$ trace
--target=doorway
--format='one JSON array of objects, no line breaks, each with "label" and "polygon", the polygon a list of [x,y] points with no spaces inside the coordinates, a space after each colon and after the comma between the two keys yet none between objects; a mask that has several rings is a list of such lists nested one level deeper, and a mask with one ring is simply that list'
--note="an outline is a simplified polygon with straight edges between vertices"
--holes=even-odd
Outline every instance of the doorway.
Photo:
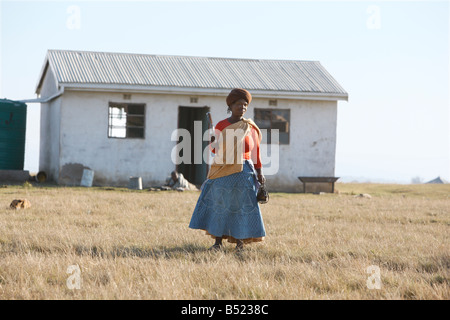
[{"label": "doorway", "polygon": [[[190,182],[198,186],[202,184],[206,179],[208,171],[208,166],[203,157],[203,151],[208,145],[208,141],[203,141],[203,133],[208,130],[208,122],[205,114],[211,109],[207,106],[203,107],[188,107],[180,106],[178,113],[178,129],[185,129],[189,132],[191,137],[190,152],[190,159],[189,163],[182,163],[177,166],[177,171],[183,174],[184,177]],[[194,139],[198,141],[202,140],[201,147],[202,155],[197,154],[196,159],[198,160],[201,156],[201,163],[195,163],[194,146],[195,146]],[[201,121],[201,137],[197,136],[194,136],[194,129],[195,121]],[[179,156],[183,158],[183,150],[181,150]]]}]

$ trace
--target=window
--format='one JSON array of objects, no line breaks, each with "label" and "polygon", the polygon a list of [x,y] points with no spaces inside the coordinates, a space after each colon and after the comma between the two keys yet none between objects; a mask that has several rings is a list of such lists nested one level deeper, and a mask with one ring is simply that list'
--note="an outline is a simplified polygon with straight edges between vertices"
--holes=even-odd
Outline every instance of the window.
[{"label": "window", "polygon": [[255,108],[254,110],[255,114],[254,118],[256,123],[260,129],[265,129],[267,133],[265,136],[263,133],[263,138],[262,143],[266,143],[269,144],[273,143],[277,143],[277,141],[272,141],[272,137],[271,132],[272,129],[279,129],[279,144],[289,144],[289,133],[290,113],[289,109],[285,110],[275,109],[259,109]]},{"label": "window", "polygon": [[109,113],[108,136],[110,138],[144,138],[145,120],[145,104],[111,103],[110,101],[109,106]]}]

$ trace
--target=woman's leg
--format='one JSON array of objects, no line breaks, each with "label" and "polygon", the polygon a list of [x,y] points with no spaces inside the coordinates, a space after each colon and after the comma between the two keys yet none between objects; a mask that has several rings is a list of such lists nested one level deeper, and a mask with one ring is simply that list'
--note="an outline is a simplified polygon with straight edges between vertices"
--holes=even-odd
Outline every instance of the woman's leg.
[{"label": "woman's leg", "polygon": [[236,250],[242,250],[244,246],[244,242],[241,240],[237,239],[236,246]]},{"label": "woman's leg", "polygon": [[222,244],[222,237],[216,237],[215,240],[215,245],[217,245],[221,246]]},{"label": "woman's leg", "polygon": [[217,250],[221,248],[222,246],[222,237],[216,237],[215,240],[215,244],[211,247],[208,249],[213,250]]}]

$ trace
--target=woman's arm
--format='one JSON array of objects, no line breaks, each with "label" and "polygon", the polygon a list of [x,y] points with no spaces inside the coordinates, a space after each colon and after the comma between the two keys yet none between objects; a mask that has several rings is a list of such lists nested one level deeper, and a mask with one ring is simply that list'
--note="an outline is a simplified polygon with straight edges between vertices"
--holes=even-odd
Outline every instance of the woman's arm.
[{"label": "woman's arm", "polygon": [[258,181],[262,184],[264,184],[266,180],[262,172],[262,168],[255,168],[255,169],[257,173],[257,177]]},{"label": "woman's arm", "polygon": [[[264,184],[266,180],[263,174],[262,169],[261,158],[260,149],[260,145],[258,133],[255,129],[252,129],[252,135],[253,141],[255,145],[252,151],[251,150],[252,155],[252,160],[254,161],[255,165],[255,169],[257,173],[257,177],[258,181],[262,184]],[[254,157],[257,159],[253,159]]]}]

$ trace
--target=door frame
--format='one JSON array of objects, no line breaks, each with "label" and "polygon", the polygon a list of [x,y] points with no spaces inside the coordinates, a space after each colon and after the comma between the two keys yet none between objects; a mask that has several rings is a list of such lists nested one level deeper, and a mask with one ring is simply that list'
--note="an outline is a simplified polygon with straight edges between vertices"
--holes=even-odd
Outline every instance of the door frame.
[{"label": "door frame", "polygon": [[[206,105],[202,106],[193,106],[179,105],[177,115],[177,130],[182,128],[187,129],[183,127],[180,127],[182,119],[180,117],[181,109],[190,109],[193,111],[199,112],[201,110],[205,111],[201,113],[204,115],[201,119],[195,119],[192,121],[202,121],[202,136],[207,129],[208,131],[208,122],[206,118],[206,113],[210,111],[210,107]],[[201,163],[203,173],[201,178],[202,182],[206,180],[209,169],[209,165],[203,158],[203,153],[202,156],[202,165]],[[182,172],[187,180],[192,183],[198,186],[202,184],[197,179],[196,174],[189,174],[189,177]],[[195,142],[194,141],[194,134],[192,130],[188,130],[191,134],[191,143]],[[210,143],[202,140],[202,152],[204,149],[206,144]],[[181,165],[175,164],[175,169],[178,173]],[[191,164],[182,164],[188,166],[198,166],[192,162]],[[194,154],[192,152],[191,156],[191,160],[195,159],[194,158]],[[193,145],[191,149],[193,151]],[[178,157],[178,150],[177,155]],[[179,143],[179,141],[176,142]]]}]

